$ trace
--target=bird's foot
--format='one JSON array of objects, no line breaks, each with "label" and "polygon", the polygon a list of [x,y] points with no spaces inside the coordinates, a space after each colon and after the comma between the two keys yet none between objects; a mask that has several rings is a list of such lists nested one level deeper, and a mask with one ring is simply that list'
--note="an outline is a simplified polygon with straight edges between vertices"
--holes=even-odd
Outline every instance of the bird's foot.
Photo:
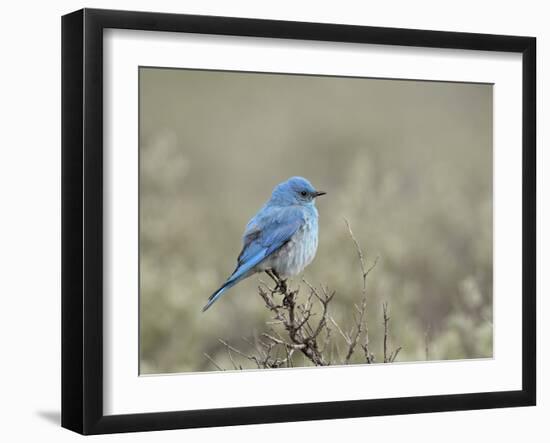
[{"label": "bird's foot", "polygon": [[265,269],[266,274],[273,280],[276,285],[278,285],[279,281],[277,277],[275,275],[271,269],[267,269],[266,271]]},{"label": "bird's foot", "polygon": [[277,287],[278,291],[282,294],[286,294],[288,289],[287,284],[287,282],[288,281],[280,279]]},{"label": "bird's foot", "polygon": [[270,269],[265,271],[273,280],[274,281],[276,286],[273,290],[273,292],[278,292],[282,294],[286,294],[288,289],[286,280],[281,278],[276,271]]},{"label": "bird's foot", "polygon": [[271,270],[276,279],[277,284],[276,289],[277,290],[282,294],[286,294],[287,292],[287,280],[282,278],[275,270]]}]

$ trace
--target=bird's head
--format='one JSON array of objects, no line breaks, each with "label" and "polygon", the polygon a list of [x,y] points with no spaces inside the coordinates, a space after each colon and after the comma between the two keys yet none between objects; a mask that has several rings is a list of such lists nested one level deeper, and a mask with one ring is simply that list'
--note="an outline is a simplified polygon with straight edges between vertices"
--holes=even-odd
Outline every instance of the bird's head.
[{"label": "bird's head", "polygon": [[314,203],[315,198],[326,194],[325,192],[317,191],[307,179],[300,177],[293,177],[281,183],[274,188],[272,195],[272,201],[282,204],[297,205],[305,205]]}]

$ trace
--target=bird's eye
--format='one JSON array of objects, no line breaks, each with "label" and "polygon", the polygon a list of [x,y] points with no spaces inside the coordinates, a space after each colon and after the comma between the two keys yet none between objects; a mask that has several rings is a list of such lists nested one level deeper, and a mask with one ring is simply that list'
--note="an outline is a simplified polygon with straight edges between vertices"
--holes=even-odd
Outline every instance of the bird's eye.
[{"label": "bird's eye", "polygon": [[307,197],[307,192],[305,191],[301,191],[301,195],[305,197],[306,195]]}]

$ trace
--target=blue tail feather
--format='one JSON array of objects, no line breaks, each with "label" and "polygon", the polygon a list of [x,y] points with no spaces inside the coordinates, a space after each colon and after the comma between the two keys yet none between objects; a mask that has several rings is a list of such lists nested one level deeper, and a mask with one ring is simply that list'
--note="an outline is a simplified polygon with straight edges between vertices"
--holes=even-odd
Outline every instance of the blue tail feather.
[{"label": "blue tail feather", "polygon": [[239,279],[232,280],[230,279],[220,288],[210,296],[208,300],[206,305],[202,308],[202,312],[205,312],[208,308],[209,310],[210,306],[222,296],[224,292],[236,284],[241,280]]},{"label": "blue tail feather", "polygon": [[250,275],[249,271],[261,261],[265,258],[265,251],[262,251],[253,257],[246,263],[239,266],[223,285],[215,292],[208,298],[207,304],[203,307],[202,312],[204,312],[216,301],[222,296],[224,292],[235,285],[240,281]]}]

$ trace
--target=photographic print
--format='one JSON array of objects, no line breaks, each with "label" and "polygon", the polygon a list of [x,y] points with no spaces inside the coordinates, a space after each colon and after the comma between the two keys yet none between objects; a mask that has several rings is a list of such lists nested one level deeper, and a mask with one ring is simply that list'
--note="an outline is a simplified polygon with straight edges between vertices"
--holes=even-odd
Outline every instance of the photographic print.
[{"label": "photographic print", "polygon": [[536,39],[532,37],[148,12],[84,9],[62,16],[62,427],[84,434],[97,434],[527,406],[536,405]]},{"label": "photographic print", "polygon": [[376,364],[493,358],[493,84],[471,83],[140,67],[139,72],[139,313],[140,375],[290,368],[337,365]]}]

